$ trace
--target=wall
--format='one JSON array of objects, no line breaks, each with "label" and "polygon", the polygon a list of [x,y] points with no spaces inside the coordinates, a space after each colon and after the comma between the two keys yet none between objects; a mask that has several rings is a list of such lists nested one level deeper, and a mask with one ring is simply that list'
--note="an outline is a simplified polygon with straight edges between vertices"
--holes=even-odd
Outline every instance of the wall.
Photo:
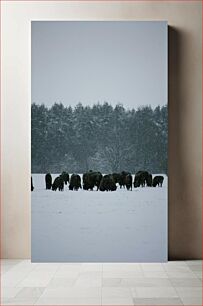
[{"label": "wall", "polygon": [[201,74],[202,70],[201,35],[201,1],[162,1],[152,1],[106,2],[38,1],[5,1],[1,3],[2,11],[2,74],[1,141],[2,148],[1,153],[2,157],[1,168],[2,172],[1,207],[1,249],[3,258],[30,258],[30,137],[30,58],[30,20],[168,20],[169,26],[169,177],[169,259],[190,259],[201,258],[202,251],[201,244],[201,168]]}]

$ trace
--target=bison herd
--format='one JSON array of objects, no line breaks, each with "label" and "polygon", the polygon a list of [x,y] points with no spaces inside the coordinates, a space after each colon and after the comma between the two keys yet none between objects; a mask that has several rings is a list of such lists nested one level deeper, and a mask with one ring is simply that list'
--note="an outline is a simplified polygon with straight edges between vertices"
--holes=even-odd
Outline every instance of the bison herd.
[{"label": "bison herd", "polygon": [[[52,177],[50,173],[45,174],[45,181],[46,189],[56,191],[56,190],[63,191],[64,189],[64,185],[68,185],[66,184],[69,183],[69,190],[76,190],[80,189],[88,190],[92,191],[96,186],[97,191],[115,191],[117,188],[117,183],[121,188],[125,188],[131,191],[134,185],[134,188],[141,187],[158,187],[156,186],[162,187],[163,182],[164,178],[163,176],[156,176],[153,178],[149,172],[145,171],[138,171],[134,177],[134,181],[131,173],[124,171],[120,173],[115,173],[103,175],[99,172],[95,172],[91,170],[82,175],[82,179],[83,185],[81,182],[81,178],[79,174],[72,174],[70,177],[67,172],[63,172],[52,181]],[[34,189],[33,182],[31,176],[31,191],[35,190]]]}]

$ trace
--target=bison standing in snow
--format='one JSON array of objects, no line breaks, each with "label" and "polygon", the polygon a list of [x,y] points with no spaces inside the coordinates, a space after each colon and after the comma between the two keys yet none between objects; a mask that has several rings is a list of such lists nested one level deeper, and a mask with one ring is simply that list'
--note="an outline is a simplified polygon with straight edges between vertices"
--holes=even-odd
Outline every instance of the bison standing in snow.
[{"label": "bison standing in snow", "polygon": [[102,177],[102,174],[100,172],[96,172],[90,171],[88,172],[83,174],[83,189],[86,190],[93,190],[93,189],[96,185],[98,191]]},{"label": "bison standing in snow", "polygon": [[112,175],[108,174],[110,175],[104,175],[101,181],[99,188],[100,191],[114,191],[118,188],[117,187]]},{"label": "bison standing in snow", "polygon": [[59,191],[63,191],[64,189],[64,182],[62,177],[61,176],[57,176],[59,177],[56,177],[52,185],[52,190],[55,191],[58,189]]},{"label": "bison standing in snow", "polygon": [[152,174],[148,173],[148,176],[146,178],[146,184],[148,187],[152,187],[152,182],[153,182],[152,178]]},{"label": "bison standing in snow", "polygon": [[69,183],[69,176],[68,172],[63,171],[61,174],[61,176],[65,184],[66,186],[68,181]]},{"label": "bison standing in snow", "polygon": [[119,184],[121,189],[123,185],[124,189],[126,185],[126,178],[129,174],[130,175],[132,174],[130,172],[122,171],[120,174]]},{"label": "bison standing in snow", "polygon": [[114,182],[119,184],[120,188],[124,187],[125,188],[126,177],[127,175],[131,175],[129,172],[123,171],[120,173],[114,173],[112,174],[114,181]]},{"label": "bison standing in snow", "polygon": [[113,173],[112,176],[113,178],[115,183],[119,183],[121,176],[121,174],[119,173]]},{"label": "bison standing in snow", "polygon": [[152,176],[149,172],[145,171],[138,171],[135,176],[134,181],[134,185],[135,189],[137,187],[145,187],[145,185],[150,186],[152,186]]},{"label": "bison standing in snow", "polygon": [[156,187],[158,185],[159,187],[163,187],[162,186],[164,180],[164,177],[162,176],[155,176],[153,179],[153,187]]},{"label": "bison standing in snow", "polygon": [[127,189],[128,190],[132,190],[132,176],[133,175],[129,174],[125,176],[125,185]]},{"label": "bison standing in snow", "polygon": [[77,174],[72,174],[70,180],[69,186],[69,190],[74,190],[78,191],[79,188],[82,188],[81,183],[81,179],[79,175]]},{"label": "bison standing in snow", "polygon": [[52,186],[52,177],[50,173],[47,173],[45,176],[45,182],[47,191],[48,190],[50,190]]},{"label": "bison standing in snow", "polygon": [[35,190],[34,189],[32,177],[31,175],[31,191]]}]

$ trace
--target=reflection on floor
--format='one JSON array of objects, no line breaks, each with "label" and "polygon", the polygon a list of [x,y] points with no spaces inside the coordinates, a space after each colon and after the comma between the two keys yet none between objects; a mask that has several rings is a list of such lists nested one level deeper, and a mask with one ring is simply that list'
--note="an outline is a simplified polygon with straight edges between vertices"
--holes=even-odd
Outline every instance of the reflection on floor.
[{"label": "reflection on floor", "polygon": [[83,263],[79,264],[59,263],[31,263],[30,260],[2,260],[1,263],[1,305],[202,305],[202,261],[177,261],[165,263],[123,264],[102,263],[90,264]]}]

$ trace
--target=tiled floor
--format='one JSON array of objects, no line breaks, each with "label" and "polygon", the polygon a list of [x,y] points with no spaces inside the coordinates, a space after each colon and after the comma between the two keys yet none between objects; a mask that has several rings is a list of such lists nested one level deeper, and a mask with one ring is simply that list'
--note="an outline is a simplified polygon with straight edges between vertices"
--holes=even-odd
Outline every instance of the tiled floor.
[{"label": "tiled floor", "polygon": [[2,287],[1,294],[2,298],[1,305],[127,305],[202,305],[202,261],[185,261],[151,264],[112,264],[108,263],[102,264],[69,264],[41,263],[43,264],[32,263],[28,260],[1,260],[1,283]]}]

